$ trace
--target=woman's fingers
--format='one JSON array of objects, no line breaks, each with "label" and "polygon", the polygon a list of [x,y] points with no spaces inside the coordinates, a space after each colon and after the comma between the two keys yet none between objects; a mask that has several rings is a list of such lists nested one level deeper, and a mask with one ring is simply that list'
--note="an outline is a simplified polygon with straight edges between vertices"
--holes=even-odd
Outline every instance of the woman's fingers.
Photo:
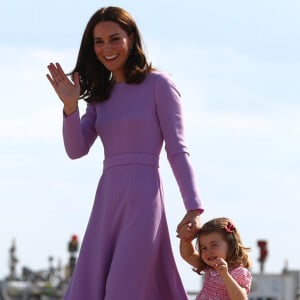
[{"label": "woman's fingers", "polygon": [[49,74],[46,74],[46,76],[49,81],[54,88],[54,82],[52,78]]},{"label": "woman's fingers", "polygon": [[177,237],[188,240],[193,240],[197,235],[201,227],[201,221],[199,213],[196,211],[189,211],[182,220],[177,227]]},{"label": "woman's fingers", "polygon": [[53,84],[58,83],[62,81],[67,78],[61,67],[59,63],[54,64],[52,63],[51,62],[48,66],[48,69],[51,76],[51,81]]},{"label": "woman's fingers", "polygon": [[195,237],[197,233],[193,227],[192,223],[188,223],[180,227],[180,230],[177,231],[177,237],[181,238],[182,239],[189,240],[193,240]]},{"label": "woman's fingers", "polygon": [[80,91],[79,74],[77,73],[74,74],[74,82],[70,80],[64,72],[62,68],[59,63],[50,63],[47,67],[50,73],[46,75],[49,81],[57,94],[64,104],[67,105],[74,104],[74,106],[77,105],[78,100],[80,95]]},{"label": "woman's fingers", "polygon": [[80,83],[79,73],[77,72],[75,72],[73,77],[74,83],[75,86],[78,87],[79,87]]},{"label": "woman's fingers", "polygon": [[56,63],[57,75],[59,81],[65,81],[63,80],[68,79],[65,73],[59,63]]}]

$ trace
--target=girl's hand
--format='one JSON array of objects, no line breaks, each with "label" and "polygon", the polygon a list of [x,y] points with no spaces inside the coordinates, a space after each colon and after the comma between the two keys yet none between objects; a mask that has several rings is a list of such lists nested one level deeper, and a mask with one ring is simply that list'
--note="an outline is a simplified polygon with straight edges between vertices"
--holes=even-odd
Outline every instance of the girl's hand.
[{"label": "girl's hand", "polygon": [[64,72],[59,63],[55,64],[51,63],[47,66],[50,74],[46,74],[48,79],[58,96],[64,105],[64,112],[68,115],[72,113],[78,109],[78,100],[80,95],[80,91],[79,74],[77,73],[74,74],[74,82],[70,81]]},{"label": "girl's hand", "polygon": [[184,239],[188,241],[192,241],[197,235],[201,227],[200,213],[199,210],[194,210],[187,212],[187,213],[177,227],[177,237]]},{"label": "girl's hand", "polygon": [[231,275],[228,271],[228,265],[227,263],[224,259],[220,258],[216,258],[213,266],[215,270],[219,273],[223,280],[226,288],[228,292],[230,300],[231,299],[246,300],[248,299],[247,294],[246,288],[240,285],[239,284]]},{"label": "girl's hand", "polygon": [[215,262],[213,266],[216,271],[222,275],[227,274],[228,270],[228,265],[226,261],[222,258],[217,258],[215,261]]}]

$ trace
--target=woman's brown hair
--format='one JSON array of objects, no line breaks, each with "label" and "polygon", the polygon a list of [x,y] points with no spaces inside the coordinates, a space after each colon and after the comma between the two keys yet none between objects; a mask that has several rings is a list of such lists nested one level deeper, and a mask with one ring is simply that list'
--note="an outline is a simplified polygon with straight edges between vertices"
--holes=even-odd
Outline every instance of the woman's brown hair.
[{"label": "woman's brown hair", "polygon": [[199,244],[199,240],[201,236],[213,233],[219,233],[227,244],[228,246],[228,251],[226,260],[229,268],[233,268],[235,267],[242,266],[249,269],[251,265],[250,259],[248,253],[250,250],[250,248],[244,246],[241,239],[240,235],[235,225],[230,219],[226,218],[216,218],[209,221],[202,226],[198,235],[197,243],[197,247],[200,252],[200,266],[197,272],[200,272],[210,267],[201,259],[201,249]]},{"label": "woman's brown hair", "polygon": [[69,75],[73,77],[75,72],[78,72],[80,76],[80,85],[81,87],[80,98],[90,103],[95,102],[102,102],[108,99],[113,85],[113,82],[111,74],[98,59],[94,51],[94,45],[93,30],[98,23],[106,21],[111,21],[117,23],[128,35],[133,34],[134,36],[134,40],[130,54],[125,64],[124,68],[125,82],[129,84],[139,84],[144,80],[148,72],[152,70],[151,64],[147,62],[146,56],[143,50],[141,36],[133,18],[128,12],[121,8],[112,6],[104,7],[94,13],[87,24],[83,35],[79,51],[75,68]]}]

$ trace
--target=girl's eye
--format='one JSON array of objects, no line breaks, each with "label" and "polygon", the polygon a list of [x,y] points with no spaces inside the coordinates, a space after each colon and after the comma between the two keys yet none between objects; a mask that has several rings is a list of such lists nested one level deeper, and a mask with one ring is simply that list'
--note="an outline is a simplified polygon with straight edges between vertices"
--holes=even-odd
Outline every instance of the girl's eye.
[{"label": "girl's eye", "polygon": [[201,247],[200,250],[202,252],[207,250],[207,248],[205,247]]},{"label": "girl's eye", "polygon": [[97,44],[102,44],[104,42],[101,40],[95,40],[94,43]]}]

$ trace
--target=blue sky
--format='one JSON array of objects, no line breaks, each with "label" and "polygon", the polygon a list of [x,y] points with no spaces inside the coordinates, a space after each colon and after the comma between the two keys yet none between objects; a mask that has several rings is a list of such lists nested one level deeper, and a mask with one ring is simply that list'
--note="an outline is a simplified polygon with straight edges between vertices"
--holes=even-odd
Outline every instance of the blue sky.
[{"label": "blue sky", "polygon": [[[103,155],[100,143],[95,144],[89,156],[77,161],[69,160],[64,151],[61,133],[62,112],[60,103],[46,79],[47,63],[59,61],[68,72],[73,68],[83,30],[92,13],[102,6],[115,5],[127,9],[135,18],[142,34],[148,56],[154,66],[171,74],[181,92],[186,124],[186,138],[206,212],[203,216],[203,222],[218,216],[230,216],[239,228],[245,244],[252,248],[253,272],[259,271],[257,239],[267,239],[269,248],[269,256],[265,266],[266,272],[281,272],[286,260],[291,269],[300,269],[297,219],[299,214],[300,150],[300,87],[299,83],[300,67],[299,18],[300,2],[271,0],[235,1],[191,1],[186,3],[170,1],[61,1],[41,2],[33,1],[0,3],[0,65],[1,99],[0,122],[0,191],[1,199],[0,222],[0,278],[7,274],[8,248],[15,237],[19,261],[18,271],[25,265],[37,269],[46,267],[49,254],[65,263],[67,259],[66,243],[74,232],[82,238],[88,218],[102,166]],[[175,236],[176,226],[185,212],[177,186],[163,152],[161,156],[161,171],[166,197],[166,207],[174,253],[186,289],[199,289],[199,278],[178,255],[178,241]]]}]

